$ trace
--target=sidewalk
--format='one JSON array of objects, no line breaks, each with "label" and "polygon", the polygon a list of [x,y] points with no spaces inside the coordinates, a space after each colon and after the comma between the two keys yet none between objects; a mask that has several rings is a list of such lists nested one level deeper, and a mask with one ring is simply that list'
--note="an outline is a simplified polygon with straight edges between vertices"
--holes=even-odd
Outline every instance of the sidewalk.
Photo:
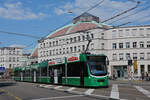
[{"label": "sidewalk", "polygon": [[109,80],[110,85],[113,84],[120,84],[133,85],[140,85],[143,86],[141,85],[146,86],[150,86],[150,81],[140,80]]},{"label": "sidewalk", "polygon": [[0,87],[6,86],[15,85],[17,83],[13,80],[11,80],[9,79],[10,80],[4,79],[0,79]]}]

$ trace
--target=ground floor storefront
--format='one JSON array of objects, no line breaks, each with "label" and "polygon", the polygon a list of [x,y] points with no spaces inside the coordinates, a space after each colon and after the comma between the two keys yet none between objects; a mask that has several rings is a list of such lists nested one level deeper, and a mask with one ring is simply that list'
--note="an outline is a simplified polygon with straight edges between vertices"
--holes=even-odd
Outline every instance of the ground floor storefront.
[{"label": "ground floor storefront", "polygon": [[139,64],[135,70],[134,66],[122,65],[111,65],[111,72],[110,73],[112,74],[110,75],[112,79],[142,79],[144,77],[145,80],[147,76],[150,77],[150,65],[146,65],[142,64],[140,66]]}]

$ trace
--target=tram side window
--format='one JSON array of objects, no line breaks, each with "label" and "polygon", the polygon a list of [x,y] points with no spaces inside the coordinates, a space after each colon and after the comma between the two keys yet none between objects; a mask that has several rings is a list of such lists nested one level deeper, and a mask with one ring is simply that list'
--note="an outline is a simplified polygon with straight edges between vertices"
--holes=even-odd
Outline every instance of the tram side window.
[{"label": "tram side window", "polygon": [[30,75],[30,70],[26,70],[24,74],[25,77],[29,77]]},{"label": "tram side window", "polygon": [[85,76],[89,75],[87,73],[87,69],[84,63],[82,62],[76,62],[74,63],[69,63],[67,66],[67,76],[70,77],[80,77],[82,69],[84,69],[83,74],[84,72],[84,76]]},{"label": "tram side window", "polygon": [[47,76],[47,67],[42,67],[41,70],[41,76]]},{"label": "tram side window", "polygon": [[15,77],[19,77],[19,71],[15,71],[14,74]]}]

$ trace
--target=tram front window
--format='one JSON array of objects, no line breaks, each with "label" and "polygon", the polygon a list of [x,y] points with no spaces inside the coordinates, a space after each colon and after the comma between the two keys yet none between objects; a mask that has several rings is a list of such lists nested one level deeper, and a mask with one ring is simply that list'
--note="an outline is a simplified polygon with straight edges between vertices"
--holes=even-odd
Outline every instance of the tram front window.
[{"label": "tram front window", "polygon": [[91,74],[95,76],[98,76],[107,75],[107,70],[106,65],[101,63],[102,62],[88,62],[88,63],[90,70]]}]

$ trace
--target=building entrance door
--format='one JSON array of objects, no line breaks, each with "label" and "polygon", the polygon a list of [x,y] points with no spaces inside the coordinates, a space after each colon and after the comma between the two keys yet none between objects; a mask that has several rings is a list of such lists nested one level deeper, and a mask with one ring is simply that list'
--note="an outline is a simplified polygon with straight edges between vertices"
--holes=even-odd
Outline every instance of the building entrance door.
[{"label": "building entrance door", "polygon": [[127,66],[114,66],[114,67],[115,76],[114,74],[115,78],[126,78],[127,76]]}]

